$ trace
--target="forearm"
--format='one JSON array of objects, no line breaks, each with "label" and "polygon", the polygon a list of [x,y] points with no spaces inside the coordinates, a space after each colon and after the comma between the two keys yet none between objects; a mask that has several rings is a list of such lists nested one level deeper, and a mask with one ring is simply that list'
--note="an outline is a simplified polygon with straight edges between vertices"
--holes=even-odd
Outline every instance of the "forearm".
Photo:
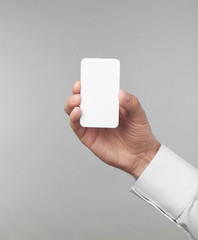
[{"label": "forearm", "polygon": [[131,190],[133,192],[163,213],[167,217],[185,230],[192,239],[198,239],[198,202],[197,198],[198,188],[198,170],[191,165],[168,148],[163,145],[162,144],[159,150],[153,159],[137,180]]}]

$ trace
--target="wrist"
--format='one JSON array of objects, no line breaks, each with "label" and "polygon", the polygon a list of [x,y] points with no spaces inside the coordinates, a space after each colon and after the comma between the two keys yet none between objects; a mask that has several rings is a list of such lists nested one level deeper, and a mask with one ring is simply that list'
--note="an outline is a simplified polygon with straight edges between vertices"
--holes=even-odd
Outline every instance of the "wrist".
[{"label": "wrist", "polygon": [[155,140],[154,141],[151,147],[144,151],[141,155],[139,159],[137,167],[135,168],[131,174],[137,179],[138,179],[143,172],[150,163],[160,148],[161,146],[161,144]]}]

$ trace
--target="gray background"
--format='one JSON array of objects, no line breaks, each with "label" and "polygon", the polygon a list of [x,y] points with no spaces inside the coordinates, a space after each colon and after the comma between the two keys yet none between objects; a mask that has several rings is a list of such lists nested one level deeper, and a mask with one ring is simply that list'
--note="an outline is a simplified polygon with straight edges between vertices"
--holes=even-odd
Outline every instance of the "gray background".
[{"label": "gray background", "polygon": [[198,1],[178,1],[117,0],[51,1],[0,1],[0,240],[30,240],[34,239],[49,240],[59,239],[81,240],[161,239],[188,239],[185,234],[156,210],[129,191],[134,182],[134,178],[118,169],[106,165],[82,145],[69,127],[69,119],[63,110],[64,102],[71,94],[72,85],[80,77],[80,60],[84,57],[115,57],[121,60],[121,87],[138,96],[146,112],[156,138],[197,167],[198,117],[197,103],[198,99],[198,73],[197,69],[198,57]]}]

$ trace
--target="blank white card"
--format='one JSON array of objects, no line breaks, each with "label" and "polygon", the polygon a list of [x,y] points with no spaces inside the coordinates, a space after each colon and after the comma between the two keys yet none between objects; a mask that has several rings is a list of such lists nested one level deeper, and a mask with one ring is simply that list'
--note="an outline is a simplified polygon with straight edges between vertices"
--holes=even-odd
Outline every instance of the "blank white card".
[{"label": "blank white card", "polygon": [[80,124],[84,127],[111,128],[116,128],[119,123],[119,100],[118,96],[120,85],[120,61],[116,59],[90,58],[85,58],[81,60],[81,101],[80,106],[82,114],[81,113]]}]

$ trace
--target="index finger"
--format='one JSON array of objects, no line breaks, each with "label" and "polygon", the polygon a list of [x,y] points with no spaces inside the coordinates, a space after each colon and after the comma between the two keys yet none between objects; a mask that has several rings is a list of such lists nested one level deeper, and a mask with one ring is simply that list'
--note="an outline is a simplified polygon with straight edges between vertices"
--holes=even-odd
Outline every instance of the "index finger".
[{"label": "index finger", "polygon": [[80,81],[79,79],[78,81],[76,81],[72,88],[72,93],[75,94],[80,94],[80,90],[81,86]]}]

